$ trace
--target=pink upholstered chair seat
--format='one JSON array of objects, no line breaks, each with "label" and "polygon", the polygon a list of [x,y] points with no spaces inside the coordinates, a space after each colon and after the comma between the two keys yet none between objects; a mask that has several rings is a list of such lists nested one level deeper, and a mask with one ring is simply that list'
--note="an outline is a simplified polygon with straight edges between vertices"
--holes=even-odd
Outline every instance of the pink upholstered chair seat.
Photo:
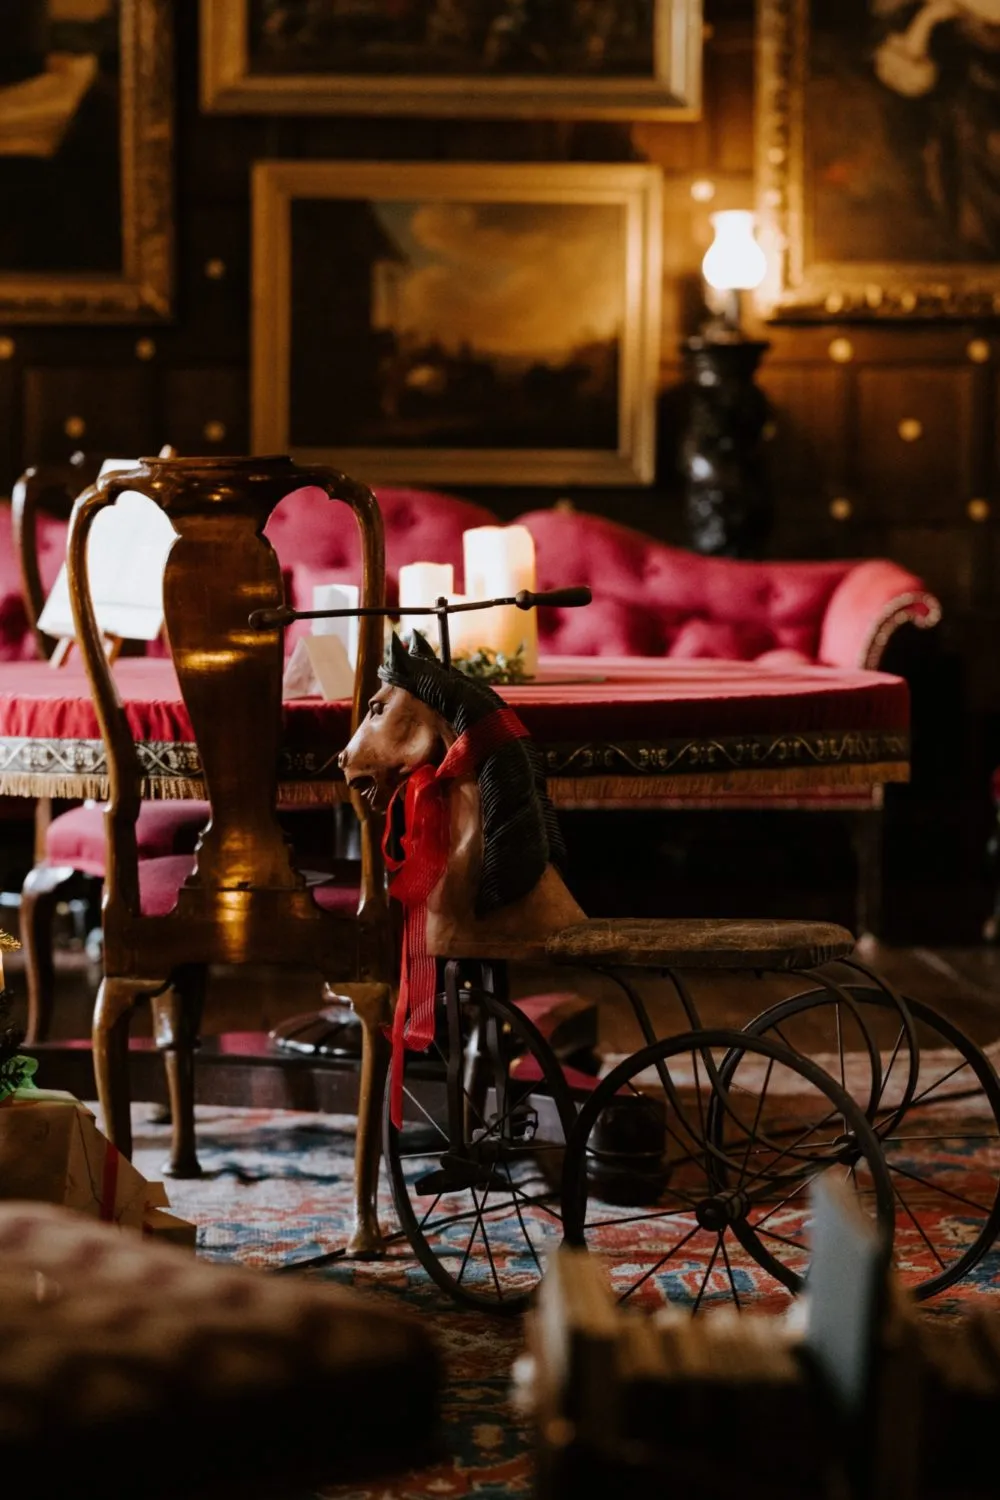
[{"label": "pink upholstered chair seat", "polygon": [[[139,861],[140,902],[142,913],[147,916],[164,916],[169,914],[176,905],[179,891],[193,869],[194,861],[191,854],[174,854]],[[328,883],[311,885],[312,894],[318,905],[326,911],[351,916],[356,915],[360,898],[360,887],[346,883]]]},{"label": "pink upholstered chair seat", "polygon": [[[190,862],[198,837],[209,817],[209,804],[204,801],[142,802],[136,826],[138,849],[140,861],[169,856],[184,856]],[[46,833],[46,859],[50,864],[71,867],[85,874],[103,878],[106,866],[105,849],[104,808],[99,805],[82,805],[54,818]]]}]

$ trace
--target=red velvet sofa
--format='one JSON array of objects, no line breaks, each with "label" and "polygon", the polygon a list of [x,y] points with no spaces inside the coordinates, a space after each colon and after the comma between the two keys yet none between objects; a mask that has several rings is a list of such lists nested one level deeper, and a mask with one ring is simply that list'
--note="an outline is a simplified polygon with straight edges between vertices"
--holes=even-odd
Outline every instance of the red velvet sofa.
[{"label": "red velvet sofa", "polygon": [[[783,663],[808,661],[831,666],[877,668],[892,633],[904,623],[930,627],[940,617],[940,606],[915,576],[888,560],[817,562],[743,562],[701,557],[594,515],[551,509],[530,512],[517,518],[536,538],[539,588],[588,583],[595,598],[588,610],[542,611],[539,624],[542,650],[551,654],[669,656]],[[308,608],[315,582],[357,580],[360,557],[353,528],[330,524],[332,507],[320,491],[308,488],[290,494],[274,513],[266,531],[285,569],[291,603]],[[400,566],[415,561],[452,562],[458,590],[462,587],[462,532],[497,520],[489,510],[457,497],[406,489],[383,489],[377,492],[385,521],[389,599],[396,601]],[[36,653],[24,606],[8,504],[0,506],[0,660],[30,658]],[[40,513],[36,522],[40,571],[46,589],[51,586],[64,554],[66,523]]]}]

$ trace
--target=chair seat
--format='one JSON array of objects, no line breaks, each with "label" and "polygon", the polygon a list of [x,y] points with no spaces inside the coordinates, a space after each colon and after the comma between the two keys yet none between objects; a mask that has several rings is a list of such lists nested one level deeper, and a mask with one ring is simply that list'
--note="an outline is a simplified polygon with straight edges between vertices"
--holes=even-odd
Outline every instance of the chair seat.
[{"label": "chair seat", "polygon": [[[210,811],[208,801],[143,801],[135,827],[139,860],[193,854],[198,837],[208,820]],[[103,878],[106,867],[104,809],[102,805],[82,805],[55,817],[46,833],[46,859],[50,864],[70,866],[83,873]]]},{"label": "chair seat", "polygon": [[841,926],[823,922],[683,918],[679,919],[594,919],[568,927],[548,938],[546,956],[557,963],[649,968],[761,969],[790,970],[809,968],[850,955],[855,945],[853,936]]},{"label": "chair seat", "polygon": [[[140,903],[143,916],[166,916],[175,908],[180,889],[191,872],[194,864],[192,855],[170,855],[140,861],[139,868]],[[349,916],[356,914],[360,898],[360,887],[354,883],[332,882],[310,884],[310,888],[317,905],[327,912]]]}]

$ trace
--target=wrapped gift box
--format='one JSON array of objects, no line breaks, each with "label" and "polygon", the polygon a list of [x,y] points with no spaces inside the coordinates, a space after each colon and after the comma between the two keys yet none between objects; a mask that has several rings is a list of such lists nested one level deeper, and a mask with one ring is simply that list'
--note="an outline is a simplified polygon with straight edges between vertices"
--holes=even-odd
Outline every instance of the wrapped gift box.
[{"label": "wrapped gift box", "polygon": [[162,1183],[151,1183],[100,1133],[93,1113],[70,1093],[25,1087],[16,1090],[0,1102],[0,1198],[57,1204],[158,1239],[194,1247],[196,1228],[168,1212],[169,1203]]}]

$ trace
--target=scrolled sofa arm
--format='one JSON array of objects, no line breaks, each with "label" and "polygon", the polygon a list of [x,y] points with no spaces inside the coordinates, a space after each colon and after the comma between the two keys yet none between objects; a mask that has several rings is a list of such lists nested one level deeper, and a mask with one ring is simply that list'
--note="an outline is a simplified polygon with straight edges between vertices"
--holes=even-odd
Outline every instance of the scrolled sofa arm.
[{"label": "scrolled sofa arm", "polygon": [[818,659],[823,664],[848,668],[879,669],[890,637],[905,623],[920,628],[931,628],[941,619],[941,603],[925,588],[921,579],[889,560],[875,559],[861,562],[847,572],[832,594],[821,625]]}]

